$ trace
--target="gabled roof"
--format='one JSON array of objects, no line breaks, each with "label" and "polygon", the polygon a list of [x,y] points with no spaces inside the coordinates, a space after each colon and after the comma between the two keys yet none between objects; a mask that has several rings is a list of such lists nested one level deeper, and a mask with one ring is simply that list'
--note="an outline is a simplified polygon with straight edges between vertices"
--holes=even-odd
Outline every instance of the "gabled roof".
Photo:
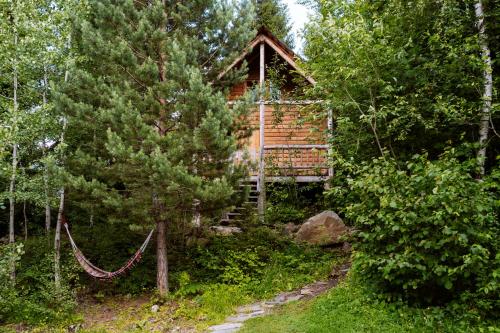
[{"label": "gabled roof", "polygon": [[218,79],[221,79],[224,75],[241,62],[243,61],[246,56],[250,54],[254,47],[258,45],[262,42],[266,43],[270,47],[284,60],[295,70],[300,74],[310,83],[314,85],[316,83],[312,77],[306,75],[298,66],[295,61],[298,57],[288,46],[273,35],[266,27],[262,26],[258,31],[256,36],[248,45],[245,49],[223,72],[218,75]]}]

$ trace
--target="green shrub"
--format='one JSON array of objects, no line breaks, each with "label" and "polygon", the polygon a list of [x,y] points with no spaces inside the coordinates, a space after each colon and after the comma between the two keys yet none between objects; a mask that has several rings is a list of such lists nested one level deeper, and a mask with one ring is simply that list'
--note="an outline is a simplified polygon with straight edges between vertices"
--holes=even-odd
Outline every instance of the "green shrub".
[{"label": "green shrub", "polygon": [[304,220],[313,215],[324,208],[323,201],[323,185],[320,183],[300,184],[293,182],[286,182],[284,183],[271,183],[266,186],[266,194],[267,200],[266,205],[265,218],[266,224],[273,225],[279,223],[292,223],[299,224],[304,222]]},{"label": "green shrub", "polygon": [[447,153],[437,161],[428,161],[426,156],[417,156],[402,166],[390,159],[376,159],[368,164],[362,164],[355,179],[349,179],[350,203],[346,208],[346,215],[357,227],[357,236],[355,266],[369,282],[381,288],[394,298],[401,297],[423,303],[436,303],[458,300],[462,302],[471,302],[485,310],[492,309],[498,305],[500,290],[500,257],[498,253],[500,246],[499,224],[497,219],[498,201],[491,189],[491,181],[476,181],[470,176],[475,169],[475,161],[461,162]]},{"label": "green shrub", "polygon": [[0,281],[3,281],[0,285],[0,322],[6,321],[13,312],[16,307],[17,299],[17,292],[14,286],[10,281],[10,273],[12,265],[18,266],[19,260],[24,253],[23,244],[18,243],[18,244],[5,245],[0,247]]},{"label": "green shrub", "polygon": [[[270,296],[281,290],[290,290],[317,279],[324,278],[330,271],[334,263],[346,258],[336,251],[326,251],[321,248],[302,246],[280,236],[277,232],[265,227],[259,227],[240,234],[229,237],[213,237],[208,245],[204,247],[192,247],[186,255],[193,261],[181,269],[191,273],[190,284],[205,283],[217,283],[241,286],[246,293],[258,298]],[[181,287],[186,278],[177,278]]]},{"label": "green shrub", "polygon": [[0,286],[0,322],[21,322],[29,324],[36,324],[65,321],[70,318],[76,305],[75,301],[78,284],[78,276],[77,272],[79,268],[71,256],[64,253],[63,247],[61,291],[54,290],[54,270],[53,253],[45,237],[31,239],[23,244],[18,243],[0,248],[0,280],[9,282],[10,260],[15,259],[17,268],[15,285],[6,282]]}]

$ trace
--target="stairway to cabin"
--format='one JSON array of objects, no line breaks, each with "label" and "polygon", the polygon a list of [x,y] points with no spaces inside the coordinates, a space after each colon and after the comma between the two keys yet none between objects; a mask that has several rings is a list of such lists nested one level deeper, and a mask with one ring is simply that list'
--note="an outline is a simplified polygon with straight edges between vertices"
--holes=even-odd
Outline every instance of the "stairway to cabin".
[{"label": "stairway to cabin", "polygon": [[238,224],[244,220],[248,215],[257,213],[258,200],[259,194],[257,185],[257,181],[248,180],[241,182],[237,191],[242,197],[248,195],[243,203],[235,207],[229,211],[224,213],[220,222],[221,225],[234,225]]}]

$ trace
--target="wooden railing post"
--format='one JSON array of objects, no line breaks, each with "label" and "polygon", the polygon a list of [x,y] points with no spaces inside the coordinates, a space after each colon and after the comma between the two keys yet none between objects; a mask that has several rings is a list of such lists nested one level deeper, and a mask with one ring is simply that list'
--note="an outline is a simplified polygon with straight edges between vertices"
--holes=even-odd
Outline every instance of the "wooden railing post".
[{"label": "wooden railing post", "polygon": [[259,140],[259,182],[258,180],[259,187],[258,210],[259,218],[261,222],[264,222],[265,202],[266,195],[265,190],[265,163],[264,159],[265,157],[264,146],[265,144],[264,139],[265,117],[265,106],[264,102],[265,96],[264,97],[265,79],[265,43],[263,40],[260,45],[260,62],[259,85],[259,124]]},{"label": "wooden railing post", "polygon": [[[327,160],[332,157],[331,156],[333,151],[332,150],[332,144],[331,140],[333,135],[333,113],[330,107],[328,107],[328,122],[327,126],[328,126],[327,132],[328,130],[327,138],[327,142],[328,148],[327,153],[328,151],[328,156]],[[333,177],[334,169],[330,166],[329,165],[328,172],[328,178],[329,178]]]}]

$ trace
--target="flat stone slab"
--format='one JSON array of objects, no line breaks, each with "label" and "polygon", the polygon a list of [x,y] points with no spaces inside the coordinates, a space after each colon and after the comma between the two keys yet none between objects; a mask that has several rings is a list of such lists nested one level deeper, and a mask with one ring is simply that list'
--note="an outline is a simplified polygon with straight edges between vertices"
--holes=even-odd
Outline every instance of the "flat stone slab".
[{"label": "flat stone slab", "polygon": [[312,290],[308,288],[305,288],[301,290],[300,293],[302,295],[313,295],[313,291]]},{"label": "flat stone slab", "polygon": [[238,313],[246,313],[258,311],[262,309],[262,303],[258,302],[260,303],[256,303],[242,306],[237,308],[236,311]]},{"label": "flat stone slab", "polygon": [[237,315],[231,316],[226,319],[226,321],[231,322],[243,322],[249,319],[256,317],[263,316],[265,313],[265,311],[261,309],[260,310],[249,313],[238,313]]},{"label": "flat stone slab", "polygon": [[237,331],[241,328],[243,324],[241,323],[224,323],[224,324],[212,326],[208,328],[210,332],[219,333],[232,333]]},{"label": "flat stone slab", "polygon": [[288,302],[297,301],[303,298],[305,296],[301,294],[296,294],[298,295],[294,295],[287,298],[286,300],[287,304]]}]

